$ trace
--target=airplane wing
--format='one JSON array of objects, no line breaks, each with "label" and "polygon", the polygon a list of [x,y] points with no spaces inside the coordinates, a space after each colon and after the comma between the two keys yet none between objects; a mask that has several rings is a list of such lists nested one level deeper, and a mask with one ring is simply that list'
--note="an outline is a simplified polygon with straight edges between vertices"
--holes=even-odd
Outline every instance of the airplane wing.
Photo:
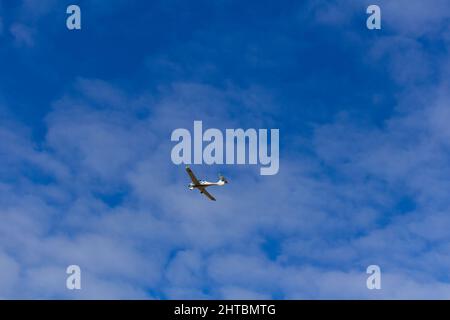
[{"label": "airplane wing", "polygon": [[208,191],[207,192],[205,188],[199,188],[200,192],[206,196],[211,200],[216,201],[216,200]]},{"label": "airplane wing", "polygon": [[188,167],[187,165],[186,170],[190,177],[192,181],[195,185],[199,185],[200,183],[199,181],[195,176],[192,170],[191,170],[189,166]]}]

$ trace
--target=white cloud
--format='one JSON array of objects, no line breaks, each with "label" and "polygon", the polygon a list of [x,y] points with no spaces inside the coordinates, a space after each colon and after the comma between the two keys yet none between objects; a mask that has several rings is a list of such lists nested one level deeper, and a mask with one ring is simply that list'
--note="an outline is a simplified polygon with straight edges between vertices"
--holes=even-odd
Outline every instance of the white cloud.
[{"label": "white cloud", "polygon": [[[53,109],[46,119],[47,135],[42,143],[34,144],[28,131],[19,125],[3,120],[0,130],[1,184],[0,191],[0,296],[24,298],[151,298],[163,294],[171,298],[269,298],[275,295],[291,298],[448,298],[449,284],[444,272],[450,267],[446,230],[450,205],[448,198],[450,167],[448,163],[448,85],[444,82],[423,85],[415,80],[432,74],[443,80],[448,74],[448,62],[440,59],[428,62],[427,50],[410,36],[424,33],[406,25],[399,35],[375,42],[372,60],[387,57],[397,82],[405,90],[399,93],[397,110],[381,127],[366,127],[342,116],[331,123],[317,126],[311,144],[313,156],[287,151],[282,155],[283,169],[274,177],[261,177],[250,168],[228,167],[231,185],[216,192],[220,202],[212,203],[186,190],[187,178],[183,169],[170,163],[170,133],[174,128],[191,126],[194,119],[202,119],[208,126],[221,128],[242,126],[271,127],[271,114],[264,105],[271,96],[260,88],[240,89],[232,86],[221,88],[195,83],[177,83],[159,88],[158,94],[133,96],[111,84],[97,79],[77,79],[73,89],[54,104]],[[65,268],[70,264],[81,265],[83,290],[77,292],[65,290]],[[383,272],[382,291],[367,291],[365,268],[372,263],[380,264]],[[16,24],[16,40],[26,45],[33,44],[30,31]],[[277,255],[270,258],[262,247],[269,237],[280,242]],[[423,68],[411,67],[403,63],[404,55]],[[322,19],[334,23],[341,19],[334,9],[328,13],[339,17]],[[404,208],[396,202],[403,197],[412,202]],[[215,169],[203,168],[201,174],[212,174]],[[434,33],[437,27],[429,27],[425,33]],[[113,206],[107,200],[108,196],[117,200]]]},{"label": "white cloud", "polygon": [[15,43],[19,46],[33,47],[34,45],[34,38],[33,33],[34,33],[33,29],[23,24],[19,23],[14,23],[10,28],[10,32],[14,38]]},{"label": "white cloud", "polygon": [[[435,121],[444,123],[445,109],[438,117],[426,111],[441,109],[446,95],[437,95],[435,102],[393,117],[383,128],[365,128],[338,118],[335,123],[317,127],[314,143],[317,158],[289,153],[283,157],[283,171],[268,180],[241,168],[228,168],[232,187],[219,190],[220,207],[184,190],[187,179],[182,168],[171,165],[169,134],[174,127],[187,124],[211,105],[223,105],[220,117],[223,127],[240,123],[226,114],[238,107],[244,117],[255,112],[250,105],[240,106],[248,100],[232,100],[229,93],[205,86],[184,84],[163,90],[159,97],[149,98],[149,117],[140,118],[130,109],[120,107],[121,103],[135,105],[141,98],[131,98],[119,90],[114,96],[118,99],[104,100],[102,92],[78,85],[74,95],[68,95],[54,105],[54,109],[47,118],[48,132],[45,143],[39,147],[32,143],[24,130],[12,124],[2,126],[2,162],[10,164],[9,169],[18,174],[20,183],[4,182],[1,186],[2,250],[17,253],[4,259],[12,283],[19,282],[25,287],[26,297],[103,298],[131,298],[154,297],[161,293],[172,298],[237,298],[268,298],[278,295],[290,298],[373,298],[424,297],[432,292],[434,297],[447,297],[448,285],[432,277],[435,272],[447,268],[449,261],[445,257],[445,248],[429,249],[428,243],[445,240],[446,211],[449,204],[444,193],[434,189],[448,190],[446,180],[441,176],[449,167],[444,164],[446,135],[436,130]],[[365,287],[365,266],[376,262],[388,271],[382,293],[369,292]],[[61,285],[68,264],[78,264],[82,267],[85,291],[67,292]],[[262,248],[266,236],[278,238],[281,242],[278,255],[270,260]],[[417,203],[407,214],[394,210],[396,198],[410,195]],[[124,190],[127,196],[112,207],[98,194],[115,194]],[[49,176],[49,182],[40,182],[25,174],[24,167]],[[323,165],[333,168],[344,179],[335,181],[323,173]],[[85,84],[114,90],[113,86],[94,80],[83,80]],[[22,296],[11,284],[4,288],[3,296]],[[435,257],[438,263],[425,265],[416,261]],[[169,114],[176,115],[173,123],[166,120]],[[204,115],[214,123],[214,115]],[[442,211],[433,211],[438,203]],[[13,270],[20,266],[22,273]],[[190,120],[188,110],[194,114]]]}]

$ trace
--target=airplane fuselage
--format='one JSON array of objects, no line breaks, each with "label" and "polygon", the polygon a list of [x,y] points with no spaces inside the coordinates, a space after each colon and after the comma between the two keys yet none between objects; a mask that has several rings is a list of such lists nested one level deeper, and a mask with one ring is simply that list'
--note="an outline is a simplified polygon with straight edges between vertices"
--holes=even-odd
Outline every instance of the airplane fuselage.
[{"label": "airplane fuselage", "polygon": [[205,188],[211,186],[221,186],[225,184],[225,182],[224,181],[212,182],[205,181],[201,180],[199,184],[190,183],[188,187],[189,187],[190,190],[192,190],[195,188],[202,189],[200,188]]}]

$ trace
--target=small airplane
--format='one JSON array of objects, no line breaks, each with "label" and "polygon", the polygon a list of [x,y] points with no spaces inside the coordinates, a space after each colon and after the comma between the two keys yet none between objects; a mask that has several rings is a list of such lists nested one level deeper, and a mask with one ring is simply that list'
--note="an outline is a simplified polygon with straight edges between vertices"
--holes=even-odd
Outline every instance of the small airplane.
[{"label": "small airplane", "polygon": [[224,176],[220,175],[218,181],[216,182],[210,182],[203,180],[198,180],[189,166],[186,166],[186,170],[190,177],[192,181],[188,186],[189,190],[197,189],[199,190],[201,194],[203,194],[211,200],[216,201],[216,200],[206,189],[207,187],[212,186],[222,186],[228,183]]}]

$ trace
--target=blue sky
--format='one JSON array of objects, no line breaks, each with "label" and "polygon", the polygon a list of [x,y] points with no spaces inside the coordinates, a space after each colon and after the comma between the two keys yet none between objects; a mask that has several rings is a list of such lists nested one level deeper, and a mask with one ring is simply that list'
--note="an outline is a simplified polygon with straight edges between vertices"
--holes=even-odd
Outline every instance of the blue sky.
[{"label": "blue sky", "polygon": [[[382,12],[382,30],[371,31],[366,28],[366,7],[373,2],[344,0],[326,1],[90,1],[25,0],[0,2],[0,298],[156,298],[261,298],[308,299],[448,298],[450,294],[450,235],[449,88],[450,4],[446,1],[376,1]],[[220,170],[232,183],[214,192],[219,201],[212,203],[185,188],[189,180],[182,166],[172,165],[170,132],[177,128],[192,128],[193,120],[202,120],[206,128],[280,128],[280,172],[274,176],[260,176],[256,166],[193,166],[200,176],[214,177]],[[82,291],[70,291],[65,288],[65,267],[76,263],[82,268]],[[65,27],[67,5],[75,3],[82,8],[82,31],[70,31]],[[382,267],[382,290],[367,290],[365,269],[372,263]]]}]

